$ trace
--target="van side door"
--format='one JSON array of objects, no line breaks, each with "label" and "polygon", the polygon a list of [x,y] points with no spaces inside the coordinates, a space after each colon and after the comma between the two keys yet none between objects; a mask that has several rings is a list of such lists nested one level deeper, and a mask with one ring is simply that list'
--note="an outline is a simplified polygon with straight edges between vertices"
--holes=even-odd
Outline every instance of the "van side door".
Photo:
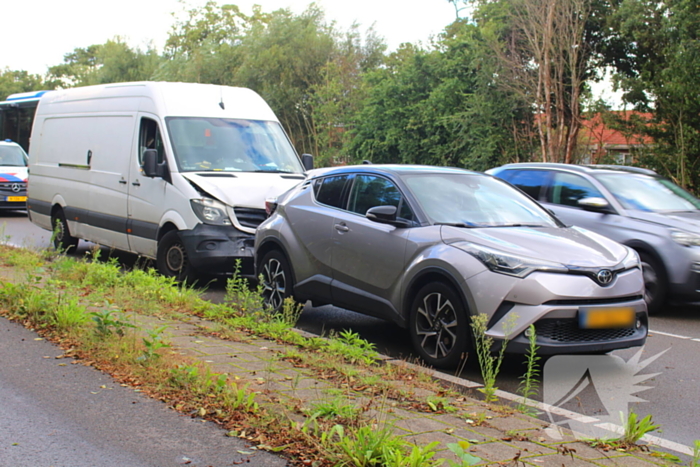
[{"label": "van side door", "polygon": [[88,146],[85,153],[85,161],[89,167],[89,177],[88,210],[83,221],[86,225],[85,238],[105,246],[122,250],[130,250],[126,231],[129,164],[133,136],[134,114],[115,114],[113,115],[97,115],[84,119],[87,126],[82,130],[88,133]]},{"label": "van side door", "polygon": [[158,163],[162,163],[166,158],[165,146],[163,140],[160,120],[154,115],[139,112],[138,117],[137,133],[135,139],[135,147],[130,165],[128,212],[129,216],[128,232],[132,251],[150,257],[155,257],[157,250],[157,238],[160,221],[167,208],[167,195],[172,187],[167,181],[160,177],[150,178],[145,176],[142,170],[144,152],[148,149],[155,149],[158,153]]}]

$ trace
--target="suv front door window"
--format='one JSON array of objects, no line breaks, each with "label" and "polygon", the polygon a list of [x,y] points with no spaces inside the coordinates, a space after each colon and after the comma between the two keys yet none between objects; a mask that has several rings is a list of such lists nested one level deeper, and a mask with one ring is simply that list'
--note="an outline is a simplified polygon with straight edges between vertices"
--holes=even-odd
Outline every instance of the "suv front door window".
[{"label": "suv front door window", "polygon": [[578,203],[580,199],[591,198],[604,198],[603,194],[590,182],[582,177],[571,173],[562,172],[554,174],[551,186],[547,194],[547,202],[572,207],[580,207]]}]

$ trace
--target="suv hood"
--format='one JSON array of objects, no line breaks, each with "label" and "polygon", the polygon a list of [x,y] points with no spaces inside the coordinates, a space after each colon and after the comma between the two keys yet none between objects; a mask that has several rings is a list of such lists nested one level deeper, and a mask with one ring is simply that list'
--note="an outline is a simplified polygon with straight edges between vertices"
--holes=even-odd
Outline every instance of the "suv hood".
[{"label": "suv hood", "polygon": [[442,239],[447,245],[465,241],[488,247],[505,253],[532,258],[558,262],[564,265],[584,268],[597,267],[611,268],[623,261],[627,254],[627,248],[607,238],[580,228],[565,228],[545,227],[541,228],[517,227],[463,228],[442,225],[441,232]]},{"label": "suv hood", "polygon": [[631,218],[675,228],[697,233],[700,233],[700,210],[694,211],[683,211],[662,213],[658,212],[632,211],[627,211]]},{"label": "suv hood", "polygon": [[277,196],[297,185],[306,178],[300,174],[259,173],[241,172],[234,173],[226,172],[206,172],[200,173],[192,172],[190,173],[181,173],[181,175],[207,193],[227,205],[265,209],[265,199]]}]

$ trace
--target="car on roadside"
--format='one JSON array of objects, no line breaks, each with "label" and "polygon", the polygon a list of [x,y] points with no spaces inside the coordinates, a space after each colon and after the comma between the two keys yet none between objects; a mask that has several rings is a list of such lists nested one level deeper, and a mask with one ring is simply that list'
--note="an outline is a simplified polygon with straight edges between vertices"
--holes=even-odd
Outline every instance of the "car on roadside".
[{"label": "car on roadside", "polygon": [[286,297],[317,305],[328,304],[395,322],[407,330],[416,352],[425,362],[436,367],[454,368],[471,348],[471,316],[484,313],[488,319],[486,334],[500,346],[507,339],[506,352],[526,352],[530,325],[534,325],[540,354],[605,352],[644,344],[647,333],[647,316],[640,260],[635,250],[584,229],[567,227],[525,194],[493,176],[454,168],[372,164],[313,170],[305,181],[268,204],[271,215],[257,228],[255,243],[256,274],[262,278],[263,297],[272,309],[280,309]]},{"label": "car on roadside", "polygon": [[700,200],[674,183],[651,170],[634,167],[602,165],[590,165],[586,166],[549,163],[516,163],[492,169],[488,172],[516,186],[549,209],[564,223],[581,227],[605,236],[635,249],[641,258],[645,284],[645,297],[650,315],[661,312],[667,300],[694,302],[700,301]]},{"label": "car on roadside", "polygon": [[9,140],[0,141],[0,210],[25,210],[27,198],[28,156],[22,147],[18,144]]}]

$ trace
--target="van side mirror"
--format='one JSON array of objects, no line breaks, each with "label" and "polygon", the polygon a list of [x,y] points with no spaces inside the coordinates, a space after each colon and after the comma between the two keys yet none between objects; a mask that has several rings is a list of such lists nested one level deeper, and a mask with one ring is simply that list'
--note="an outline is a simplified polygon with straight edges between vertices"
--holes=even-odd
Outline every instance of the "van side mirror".
[{"label": "van side mirror", "polygon": [[308,171],[313,169],[314,168],[313,157],[311,154],[303,154],[301,158],[302,160],[302,164],[305,170]]},{"label": "van side mirror", "polygon": [[166,160],[159,164],[158,162],[158,153],[156,149],[148,149],[144,151],[142,168],[143,168],[144,175],[150,178],[163,178],[169,181],[169,174]]}]

